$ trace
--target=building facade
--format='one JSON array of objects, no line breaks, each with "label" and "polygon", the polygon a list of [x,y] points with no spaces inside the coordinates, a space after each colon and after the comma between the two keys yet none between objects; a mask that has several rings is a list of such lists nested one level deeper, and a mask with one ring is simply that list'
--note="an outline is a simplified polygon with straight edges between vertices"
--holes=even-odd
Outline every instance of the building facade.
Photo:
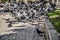
[{"label": "building facade", "polygon": [[[45,1],[50,1],[56,4],[57,5],[59,5],[60,4],[60,0],[47,0]],[[40,1],[38,0],[23,0],[25,3],[28,3],[28,1]],[[21,0],[16,0],[16,2],[21,1],[23,1]]]},{"label": "building facade", "polygon": [[[38,0],[0,0],[0,2],[5,1],[9,2],[13,2],[14,1],[15,2],[22,1],[26,3],[27,5],[28,3],[28,1],[40,1]],[[57,4],[55,5],[60,6],[60,0],[45,0],[48,1],[52,1],[50,2]]]},{"label": "building facade", "polygon": [[57,6],[55,7],[60,8],[60,0],[48,0],[57,5]]}]

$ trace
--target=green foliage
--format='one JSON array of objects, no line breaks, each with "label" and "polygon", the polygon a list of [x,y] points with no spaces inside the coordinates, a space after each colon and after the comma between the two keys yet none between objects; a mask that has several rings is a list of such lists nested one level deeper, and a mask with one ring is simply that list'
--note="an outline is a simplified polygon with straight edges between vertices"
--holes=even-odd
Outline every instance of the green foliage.
[{"label": "green foliage", "polygon": [[7,0],[0,0],[3,2],[9,1]]},{"label": "green foliage", "polygon": [[15,2],[17,0],[12,0]]},{"label": "green foliage", "polygon": [[55,10],[57,11],[51,12],[47,15],[49,16],[60,15],[60,11]]},{"label": "green foliage", "polygon": [[58,33],[59,32],[60,33],[60,10],[57,10],[48,14],[49,17],[52,16],[58,15],[59,17],[51,18],[50,19],[50,20],[55,27]]}]

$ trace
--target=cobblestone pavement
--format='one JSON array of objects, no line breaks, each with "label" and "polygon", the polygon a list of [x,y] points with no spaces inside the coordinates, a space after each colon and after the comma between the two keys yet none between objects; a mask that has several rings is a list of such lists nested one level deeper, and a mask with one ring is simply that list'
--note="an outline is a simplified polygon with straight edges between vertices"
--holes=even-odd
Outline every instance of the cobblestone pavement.
[{"label": "cobblestone pavement", "polygon": [[[4,15],[0,15],[0,40],[44,40],[44,36],[39,36],[36,31],[36,29],[37,27],[32,25],[32,23],[32,22],[24,23],[21,22],[17,24],[13,24],[14,26],[9,28],[8,27],[8,23],[5,23],[7,22],[3,19],[5,18],[5,19],[9,18],[13,18],[9,15],[11,14],[6,14]],[[44,20],[40,20],[40,21],[40,26],[43,27],[44,22],[41,22],[41,21],[45,21]],[[33,22],[33,24],[38,24],[39,22],[35,21],[36,22]],[[17,27],[18,24],[19,27]],[[20,27],[23,26],[25,27]],[[15,26],[15,25],[16,25],[17,26]]]},{"label": "cobblestone pavement", "polygon": [[46,21],[45,25],[46,24],[47,31],[49,32],[49,37],[51,37],[50,40],[58,40],[59,38],[58,37],[58,33],[55,29],[55,27],[51,24],[50,20],[46,19],[45,23]]}]

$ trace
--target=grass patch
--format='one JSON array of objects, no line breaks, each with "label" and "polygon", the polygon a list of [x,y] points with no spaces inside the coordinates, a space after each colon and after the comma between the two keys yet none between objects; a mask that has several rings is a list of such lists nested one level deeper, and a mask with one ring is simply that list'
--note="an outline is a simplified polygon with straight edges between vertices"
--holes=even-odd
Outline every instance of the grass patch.
[{"label": "grass patch", "polygon": [[56,10],[54,11],[49,13],[48,16],[60,15],[60,10]]},{"label": "grass patch", "polygon": [[55,27],[58,33],[59,32],[60,34],[60,10],[55,10],[54,12],[48,13],[48,16],[51,17],[57,15],[58,15],[58,17],[50,18],[49,18],[52,23]]},{"label": "grass patch", "polygon": [[53,12],[51,13],[47,14],[50,16],[58,15],[58,13]]}]

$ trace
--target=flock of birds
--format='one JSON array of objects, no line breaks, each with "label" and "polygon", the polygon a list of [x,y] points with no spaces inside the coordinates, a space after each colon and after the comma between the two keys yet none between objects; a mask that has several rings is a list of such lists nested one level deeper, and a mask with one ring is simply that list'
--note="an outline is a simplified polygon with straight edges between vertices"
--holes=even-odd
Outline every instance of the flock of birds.
[{"label": "flock of birds", "polygon": [[[13,3],[9,4],[7,3],[3,6],[5,7],[4,11],[5,13],[7,9],[8,10],[10,11],[12,16],[16,18],[14,19],[17,19],[17,21],[21,21],[25,20],[30,21],[33,19],[36,20],[34,19],[39,19],[40,21],[40,16],[45,15],[47,15],[47,13],[54,10],[54,6],[53,8],[50,3],[45,1],[39,2],[41,1],[37,1],[33,2],[31,1],[29,2],[27,3],[29,4],[22,3],[24,2]],[[9,26],[11,26],[12,22],[11,20]],[[8,18],[7,20],[9,20]]]}]

